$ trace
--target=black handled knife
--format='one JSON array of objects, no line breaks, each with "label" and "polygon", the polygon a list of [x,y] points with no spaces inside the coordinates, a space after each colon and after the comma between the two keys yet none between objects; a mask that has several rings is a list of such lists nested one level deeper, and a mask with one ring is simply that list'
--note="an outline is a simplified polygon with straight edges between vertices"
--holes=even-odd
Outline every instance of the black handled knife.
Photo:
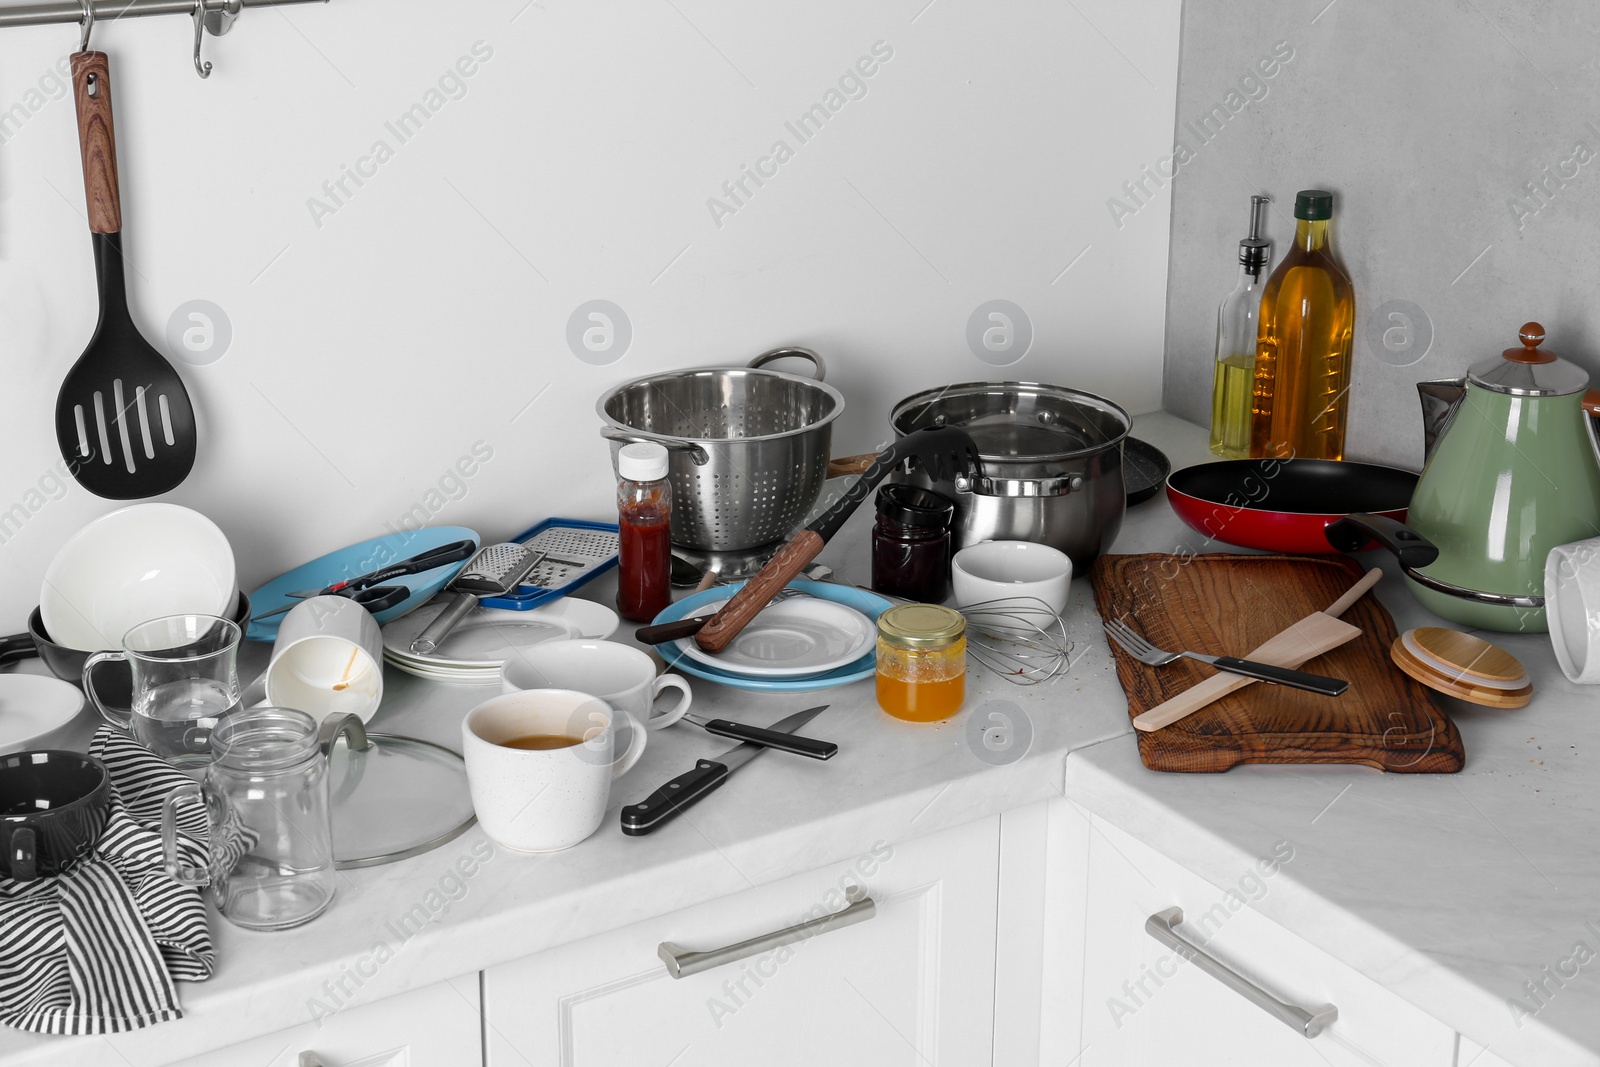
[{"label": "black handled knife", "polygon": [[[712,758],[697,761],[695,768],[669,781],[641,802],[623,807],[620,812],[622,831],[628,836],[639,836],[651,833],[721,786],[732,773],[766,750],[766,746],[752,741],[747,741]],[[781,733],[793,733],[830,706],[823,705],[791,714],[766,729]]]},{"label": "black handled knife", "polygon": [[752,742],[781,751],[826,761],[838,753],[838,745],[832,742],[801,736],[775,729],[758,727],[723,719],[711,718],[692,713],[683,715],[684,720],[698,726],[712,734],[738,740]]}]

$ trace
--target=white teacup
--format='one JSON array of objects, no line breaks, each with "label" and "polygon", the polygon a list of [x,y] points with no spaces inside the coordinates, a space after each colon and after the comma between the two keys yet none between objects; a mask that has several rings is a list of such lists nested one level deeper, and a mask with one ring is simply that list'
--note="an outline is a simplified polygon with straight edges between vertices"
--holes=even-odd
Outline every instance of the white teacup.
[{"label": "white teacup", "polygon": [[[644,652],[624,644],[600,640],[567,640],[541,643],[520,650],[501,667],[501,687],[503,694],[542,688],[558,688],[593,694],[612,707],[626,712],[653,730],[673,725],[689,710],[692,696],[687,680],[675,674],[656,675],[655,662]],[[657,713],[653,708],[657,697],[668,687],[680,691],[679,700],[668,709]]]},{"label": "white teacup", "polygon": [[[463,752],[474,811],[487,836],[515,852],[551,852],[571,847],[593,834],[603,820],[612,781],[634,766],[644,751],[648,733],[629,715],[586,693],[561,689],[534,689],[497,696],[475,707],[462,722]],[[531,738],[565,738],[569,742],[558,747],[526,748],[512,745]],[[631,739],[621,759],[613,757],[621,724],[627,722]]]},{"label": "white teacup", "polygon": [[263,700],[271,705],[302,710],[318,719],[350,713],[367,722],[375,715],[383,695],[383,641],[379,625],[367,609],[349,598],[326,595],[306,599],[290,610],[280,623],[268,667],[247,691],[244,701],[247,705]]},{"label": "white teacup", "polygon": [[1554,651],[1561,670],[1570,681],[1585,684],[1600,684],[1600,537],[1552,548],[1547,557],[1544,578],[1546,619]]}]

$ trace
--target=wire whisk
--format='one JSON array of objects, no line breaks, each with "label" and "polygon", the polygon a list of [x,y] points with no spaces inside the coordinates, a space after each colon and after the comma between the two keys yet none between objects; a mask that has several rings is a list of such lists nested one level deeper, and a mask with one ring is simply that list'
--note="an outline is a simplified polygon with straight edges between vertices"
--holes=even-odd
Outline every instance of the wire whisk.
[{"label": "wire whisk", "polygon": [[1074,645],[1060,616],[1048,603],[1035,597],[1012,597],[976,603],[958,609],[967,619],[968,656],[1007,681],[1019,685],[1036,685],[1063,675],[1070,665]]}]

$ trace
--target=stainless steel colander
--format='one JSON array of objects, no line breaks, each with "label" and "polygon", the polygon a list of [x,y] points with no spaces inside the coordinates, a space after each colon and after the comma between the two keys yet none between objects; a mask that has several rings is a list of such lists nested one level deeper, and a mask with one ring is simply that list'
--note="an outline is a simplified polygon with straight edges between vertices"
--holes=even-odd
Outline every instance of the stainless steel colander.
[{"label": "stainless steel colander", "polygon": [[[669,449],[669,474],[673,490],[672,541],[703,551],[731,551],[756,547],[784,539],[804,520],[820,493],[827,473],[832,423],[844,409],[843,396],[822,380],[825,370],[821,357],[805,348],[781,348],[760,355],[745,368],[705,367],[649,376],[624,383],[604,394],[596,406],[615,454],[624,442],[653,441]],[[792,356],[810,359],[817,371],[813,378],[761,369],[777,359]]]}]

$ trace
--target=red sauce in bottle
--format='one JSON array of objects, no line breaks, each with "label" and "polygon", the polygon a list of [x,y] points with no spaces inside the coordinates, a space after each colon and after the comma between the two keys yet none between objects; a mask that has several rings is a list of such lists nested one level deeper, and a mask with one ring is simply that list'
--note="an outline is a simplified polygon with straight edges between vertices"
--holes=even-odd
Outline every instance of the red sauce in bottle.
[{"label": "red sauce in bottle", "polygon": [[618,492],[619,521],[618,612],[627,619],[648,623],[671,603],[670,569],[671,555],[671,486],[667,480],[668,458],[665,448],[652,442],[626,445],[618,456],[620,478]]}]

